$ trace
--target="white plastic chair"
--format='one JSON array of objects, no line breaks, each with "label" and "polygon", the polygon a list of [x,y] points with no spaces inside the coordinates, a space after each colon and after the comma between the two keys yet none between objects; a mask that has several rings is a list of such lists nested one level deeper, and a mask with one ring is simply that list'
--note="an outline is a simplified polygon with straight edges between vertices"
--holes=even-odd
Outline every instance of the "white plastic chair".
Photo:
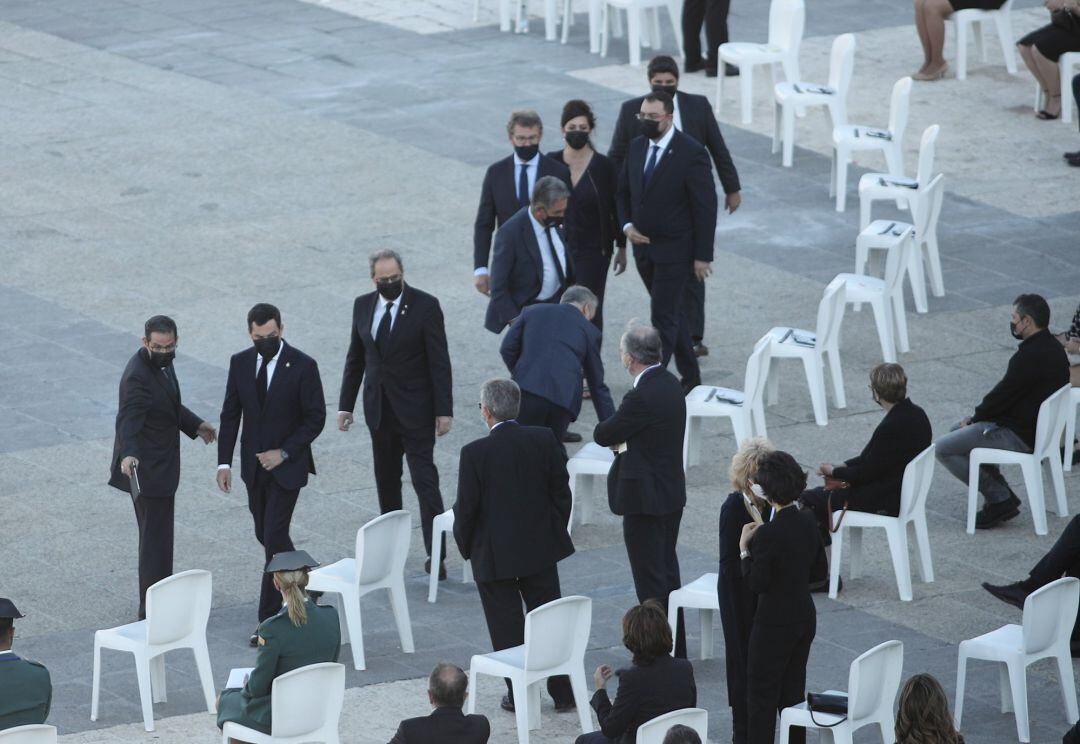
[{"label": "white plastic chair", "polygon": [[846,205],[847,169],[854,152],[882,150],[890,177],[903,178],[903,138],[907,123],[912,82],[911,77],[903,77],[894,84],[891,96],[888,129],[848,124],[834,127],[832,137],[833,141],[831,195],[836,194],[836,211],[843,212]]},{"label": "white plastic chair", "polygon": [[1071,387],[1069,393],[1068,401],[1066,404],[1066,424],[1064,442],[1064,446],[1066,454],[1063,464],[1064,471],[1072,471],[1072,456],[1073,444],[1076,434],[1076,425],[1077,411],[1080,406],[1080,388],[1076,387]]},{"label": "white plastic chair", "polygon": [[[673,639],[675,637],[678,609],[697,609],[699,613],[700,635],[701,642],[700,659],[705,660],[713,657],[713,615],[720,610],[717,589],[718,573],[707,573],[693,581],[670,593],[668,600],[668,620]],[[670,653],[674,655],[674,646]]]},{"label": "white plastic chair", "polygon": [[354,669],[361,670],[366,668],[362,631],[360,600],[362,596],[380,589],[387,589],[402,648],[405,653],[414,653],[414,646],[404,581],[404,569],[411,539],[411,515],[408,511],[396,510],[377,517],[361,527],[357,533],[355,558],[346,558],[311,571],[307,590],[341,595],[337,607],[341,623],[341,643],[351,643]]},{"label": "white plastic chair", "polygon": [[222,744],[229,744],[230,739],[257,744],[339,744],[339,721],[343,703],[345,680],[345,667],[340,663],[325,662],[301,667],[273,679],[271,695],[271,734],[267,735],[234,722],[225,722],[222,732]]},{"label": "white plastic chair", "polygon": [[851,510],[847,511],[839,529],[833,536],[830,569],[829,597],[836,600],[839,584],[841,558],[845,533],[850,535],[851,549],[849,577],[856,578],[861,574],[862,532],[863,528],[885,528],[901,601],[912,601],[912,591],[908,545],[908,525],[913,526],[919,554],[922,579],[926,582],[934,582],[932,562],[925,509],[927,497],[933,475],[935,446],[931,444],[911,461],[905,468],[901,489],[899,516],[894,517]]},{"label": "white plastic chair", "polygon": [[187,570],[158,581],[146,590],[146,619],[125,625],[96,631],[94,638],[94,664],[90,721],[98,720],[101,672],[101,650],[108,649],[131,653],[134,657],[145,731],[154,731],[153,702],[163,702],[167,700],[164,654],[175,649],[191,649],[194,654],[199,677],[208,712],[215,713],[215,698],[212,673],[206,637],[206,630],[212,601],[212,580],[210,572],[203,570]]},{"label": "white plastic chair", "polygon": [[525,616],[524,645],[471,657],[468,679],[467,713],[475,713],[477,678],[480,674],[509,678],[512,686],[519,744],[528,744],[530,729],[540,729],[540,683],[552,676],[567,675],[570,679],[582,733],[590,733],[593,729],[585,680],[584,656],[591,628],[592,600],[582,596],[571,596],[552,601],[533,610]]},{"label": "white plastic chair", "polygon": [[[822,741],[831,741],[837,744],[851,744],[854,732],[872,724],[879,728],[882,742],[894,742],[895,724],[893,705],[900,686],[903,664],[903,643],[897,640],[891,640],[876,646],[855,659],[849,667],[848,698],[848,713],[846,721],[843,716],[824,713],[811,714],[805,702],[783,709],[780,718],[780,744],[788,744],[791,726],[796,726],[821,731]],[[830,690],[826,693],[845,695],[840,691]]]},{"label": "white plastic chair", "polygon": [[[627,33],[629,48],[629,63],[634,66],[641,65],[641,49],[643,45],[659,48],[661,43],[658,9],[667,8],[678,48],[683,49],[681,23],[682,2],[678,0],[602,0],[600,12],[600,53],[603,58],[607,56],[612,19],[611,10],[625,10],[627,14]],[[642,19],[647,10],[650,14],[648,35],[643,33]]]},{"label": "white plastic chair", "polygon": [[833,389],[834,402],[838,408],[845,408],[846,404],[839,350],[840,329],[843,318],[846,293],[844,280],[837,276],[826,288],[818,307],[815,332],[791,327],[773,327],[767,334],[771,341],[770,362],[767,374],[767,401],[770,406],[777,401],[779,382],[779,359],[798,359],[802,361],[806,376],[816,422],[820,427],[828,423],[824,374],[826,359],[829,366]]},{"label": "white plastic chair", "polygon": [[768,372],[771,352],[771,336],[765,335],[755,343],[754,349],[747,362],[743,390],[701,385],[696,386],[686,396],[687,419],[685,428],[683,453],[684,469],[699,463],[702,419],[706,417],[727,417],[731,420],[737,446],[752,436],[767,437],[763,402],[765,384]]},{"label": "white plastic chair", "polygon": [[[805,0],[770,0],[768,41],[764,44],[744,42],[729,42],[720,45],[718,52],[719,61],[738,67],[741,102],[741,122],[748,125],[752,120],[753,88],[753,67],[757,65],[770,65],[774,85],[780,82],[777,78],[777,66],[782,67],[785,81],[794,82],[800,79],[799,54],[805,23]],[[715,113],[719,115],[723,100],[724,75],[718,75]]]},{"label": "white plastic chair", "polygon": [[[1080,67],[1080,52],[1064,52],[1059,59],[1060,89],[1059,94],[1062,100],[1061,121],[1065,123],[1071,123],[1074,108],[1076,103],[1071,93],[1071,81],[1076,72],[1076,68]],[[1042,109],[1045,104],[1043,98],[1041,86],[1036,82],[1034,110],[1037,112]]]},{"label": "white plastic chair", "polygon": [[[449,539],[453,541],[454,513],[452,509],[448,509],[433,519],[432,526],[432,544],[431,567],[429,575],[428,603],[436,603],[437,596],[439,567],[443,559],[442,551],[444,535],[449,535]],[[464,560],[462,583],[472,583],[473,577],[470,561]]]},{"label": "white plastic chair", "polygon": [[975,638],[961,641],[958,652],[958,664],[954,713],[957,730],[961,724],[966,678],[966,665],[969,658],[1003,663],[999,675],[1002,713],[1014,711],[1019,742],[1030,742],[1026,670],[1029,665],[1044,658],[1054,658],[1057,664],[1068,725],[1074,723],[1079,717],[1072,659],[1070,653],[1070,636],[1074,626],[1080,594],[1080,579],[1065,577],[1052,582],[1029,595],[1024,602],[1022,625],[1009,624]]},{"label": "white plastic chair", "polygon": [[814,106],[824,106],[828,111],[833,128],[847,123],[847,110],[846,103],[854,66],[855,36],[849,33],[838,36],[833,42],[830,57],[829,80],[827,85],[797,81],[782,82],[774,84],[774,123],[772,152],[776,153],[783,142],[782,163],[784,167],[792,167],[796,112]]},{"label": "white plastic chair", "polygon": [[857,309],[864,302],[871,304],[879,337],[883,361],[893,363],[897,362],[897,347],[902,353],[909,350],[903,282],[904,270],[907,265],[909,252],[914,250],[914,236],[909,228],[903,234],[903,238],[896,248],[887,252],[884,278],[871,277],[861,274],[840,274],[834,280],[843,280],[845,288],[845,304],[855,304]]},{"label": "white plastic chair", "polygon": [[947,26],[951,25],[955,29],[957,70],[957,80],[965,80],[967,76],[967,38],[969,26],[973,30],[976,46],[983,61],[988,59],[986,50],[983,26],[983,22],[993,22],[996,28],[1008,72],[1014,75],[1018,73],[1015,57],[1015,43],[1011,22],[1011,11],[1013,0],[1006,0],[999,10],[962,9],[951,14],[947,19]]},{"label": "white plastic chair", "polygon": [[567,465],[572,502],[568,531],[572,531],[575,513],[579,514],[579,524],[586,524],[591,521],[592,507],[591,493],[595,480],[606,478],[615,457],[611,449],[598,445],[594,442],[588,442],[568,460]]},{"label": "white plastic chair", "polygon": [[935,124],[926,128],[921,135],[917,169],[915,178],[896,177],[888,173],[866,173],[861,176],[858,185],[858,191],[860,199],[860,230],[864,229],[870,224],[872,203],[879,200],[895,200],[899,209],[909,208],[909,200],[918,188],[927,186],[934,175],[934,162],[936,151],[936,143],[941,127]]},{"label": "white plastic chair", "polygon": [[978,493],[979,467],[984,464],[1012,464],[1021,466],[1036,535],[1047,535],[1046,507],[1041,464],[1044,459],[1048,460],[1056,498],[1056,513],[1060,518],[1068,515],[1060,442],[1064,428],[1071,387],[1066,384],[1044,400],[1040,406],[1037,420],[1035,444],[1033,453],[1028,453],[982,447],[971,450],[969,463],[968,513],[967,534],[974,534]]},{"label": "white plastic chair", "polygon": [[43,724],[31,724],[0,730],[0,743],[5,744],[57,744],[57,730],[54,726]]},{"label": "white plastic chair", "polygon": [[669,729],[676,725],[682,725],[690,727],[700,736],[702,742],[707,741],[708,725],[708,711],[700,708],[686,708],[663,714],[652,719],[641,725],[636,732],[635,744],[662,744]]}]

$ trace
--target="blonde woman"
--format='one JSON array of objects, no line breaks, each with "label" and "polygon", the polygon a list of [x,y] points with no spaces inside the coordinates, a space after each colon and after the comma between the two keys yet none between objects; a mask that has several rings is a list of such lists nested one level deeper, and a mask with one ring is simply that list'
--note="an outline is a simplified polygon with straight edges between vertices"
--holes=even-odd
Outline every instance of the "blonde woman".
[{"label": "blonde woman", "polygon": [[896,744],[964,744],[963,738],[956,730],[944,691],[936,678],[928,674],[917,674],[909,679],[900,692],[898,713],[895,724],[895,736]]},{"label": "blonde woman", "polygon": [[243,688],[228,688],[219,695],[217,725],[221,729],[228,720],[268,734],[271,730],[271,689],[274,678],[304,666],[324,662],[337,662],[340,649],[340,632],[338,615],[334,608],[318,606],[310,600],[306,592],[309,570],[318,566],[308,553],[299,550],[275,554],[266,567],[266,573],[272,573],[274,587],[281,593],[283,605],[281,611],[261,623],[258,629],[258,648],[256,664]]}]

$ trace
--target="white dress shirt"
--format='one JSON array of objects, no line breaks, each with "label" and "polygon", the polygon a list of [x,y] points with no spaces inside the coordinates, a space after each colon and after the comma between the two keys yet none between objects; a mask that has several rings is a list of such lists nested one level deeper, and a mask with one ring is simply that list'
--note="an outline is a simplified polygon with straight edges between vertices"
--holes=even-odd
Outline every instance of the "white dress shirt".
[{"label": "white dress shirt", "polygon": [[[269,390],[272,378],[274,374],[278,360],[285,346],[285,342],[282,338],[278,351],[267,364],[267,390]],[[256,352],[256,357],[255,374],[257,378],[263,363],[263,359],[261,355]],[[228,469],[232,466],[229,464],[219,464],[218,470]]]},{"label": "white dress shirt", "polygon": [[[646,151],[643,168],[643,172],[648,165],[654,146],[660,147],[656,152],[656,159],[654,165],[654,173],[656,167],[658,167],[669,146],[677,128],[677,124],[676,126],[669,127],[667,131],[659,140],[654,142],[650,140],[647,146]],[[624,233],[633,225],[632,221],[624,224],[622,229]]]},{"label": "white dress shirt", "polygon": [[645,368],[634,379],[633,383],[633,387],[636,388],[641,378],[649,371],[660,367],[660,364],[655,364]]},{"label": "white dress shirt", "polygon": [[557,271],[552,258],[547,236],[551,235],[551,243],[554,247],[564,278],[566,274],[566,260],[565,249],[557,231],[553,228],[547,230],[534,216],[530,210],[528,215],[531,222],[538,245],[543,267],[542,274],[542,284],[537,299],[546,300],[554,296],[560,288],[560,283]]},{"label": "white dress shirt", "polygon": [[[537,178],[540,153],[539,152],[531,159],[527,161],[521,160],[516,153],[513,156],[513,181],[515,198],[518,196],[518,186],[520,178],[521,168],[524,164],[526,168],[526,174],[528,189],[528,193],[530,200],[534,189]],[[474,270],[474,276],[479,276],[488,275],[489,271],[488,267],[479,267]]]},{"label": "white dress shirt", "polygon": [[393,306],[390,309],[391,316],[390,325],[391,331],[395,322],[399,312],[402,295],[400,295],[395,300],[389,301],[379,295],[376,303],[376,307],[373,314],[372,323],[370,331],[373,338],[377,336],[377,330],[387,310],[387,305],[392,302]]},{"label": "white dress shirt", "polygon": [[677,93],[673,98],[673,126],[680,131],[683,129],[681,119],[678,103]]}]

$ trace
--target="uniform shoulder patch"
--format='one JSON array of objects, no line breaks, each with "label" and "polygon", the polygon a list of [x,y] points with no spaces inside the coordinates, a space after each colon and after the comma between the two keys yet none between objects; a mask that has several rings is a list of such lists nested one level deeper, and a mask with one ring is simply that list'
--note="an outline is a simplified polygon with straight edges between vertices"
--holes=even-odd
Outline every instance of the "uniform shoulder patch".
[{"label": "uniform shoulder patch", "polygon": [[263,638],[264,637],[260,635],[258,636],[257,637],[257,641],[259,646],[264,646],[266,642],[267,641]]}]

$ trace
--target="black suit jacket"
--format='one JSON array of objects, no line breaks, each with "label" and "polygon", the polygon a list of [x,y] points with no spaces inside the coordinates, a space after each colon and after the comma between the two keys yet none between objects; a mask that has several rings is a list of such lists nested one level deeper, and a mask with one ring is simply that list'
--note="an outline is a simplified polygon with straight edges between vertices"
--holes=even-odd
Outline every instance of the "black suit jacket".
[{"label": "black suit jacket", "polygon": [[457,500],[453,508],[455,516],[454,535],[462,557],[471,561],[476,582],[491,581],[532,576],[554,566],[575,551],[567,530],[572,504],[564,451],[548,427],[521,426],[514,420],[497,425],[488,435],[461,448]]},{"label": "black suit jacket", "polygon": [[440,707],[435,709],[427,716],[403,720],[389,744],[487,744],[490,734],[490,725],[485,716],[477,714],[464,715],[460,707]]},{"label": "black suit jacket", "polygon": [[[741,190],[738,174],[722,135],[710,103],[705,96],[676,91],[676,95],[682,131],[687,135],[703,145],[708,150],[725,193],[730,194]],[[637,118],[644,95],[626,101],[622,104],[607,156],[615,163],[617,170],[621,168],[631,141],[641,133]]]},{"label": "black suit jacket", "polygon": [[742,560],[741,568],[751,590],[759,596],[753,624],[763,626],[779,626],[808,623],[816,618],[816,609],[810,594],[811,577],[817,578],[827,573],[827,561],[819,532],[809,512],[800,512],[796,504],[777,511],[775,518],[758,528],[749,546],[750,557]]},{"label": "black suit jacket", "polygon": [[884,417],[859,455],[846,461],[844,466],[834,469],[833,477],[851,483],[851,490],[839,492],[834,498],[841,497],[853,509],[870,512],[881,512],[894,516],[898,515],[904,470],[909,463],[932,442],[931,423],[923,410],[906,398],[894,406]]},{"label": "black suit jacket", "polygon": [[221,413],[218,443],[218,465],[231,465],[242,418],[243,424],[240,458],[242,480],[250,487],[258,470],[257,453],[279,448],[288,453],[288,459],[268,473],[285,490],[298,490],[307,484],[309,473],[316,473],[310,445],[323,430],[326,416],[326,406],[317,363],[301,351],[283,342],[268,388],[264,406],[260,406],[256,386],[256,351],[253,347],[233,355],[230,361],[226,392]]},{"label": "black suit jacket", "polygon": [[609,507],[615,515],[635,514],[662,515],[678,512],[686,505],[685,476],[682,463],[682,452],[686,415],[685,397],[678,379],[664,368],[658,366],[644,372],[637,385],[624,396],[614,416],[597,424],[593,433],[594,440],[601,446],[610,447],[625,443],[627,447],[625,452],[617,454],[608,476]]},{"label": "black suit jacket", "polygon": [[121,377],[109,485],[130,493],[130,479],[120,471],[120,461],[128,455],[139,459],[138,472],[142,495],[149,498],[168,498],[174,495],[179,482],[180,468],[179,432],[194,440],[202,420],[182,405],[178,380],[175,392],[161,369],[152,366],[147,350],[143,347],[129,361]]},{"label": "black suit jacket", "polygon": [[692,664],[686,659],[674,658],[666,654],[646,664],[636,664],[618,671],[618,686],[614,702],[610,702],[606,689],[597,690],[590,703],[596,712],[602,733],[610,739],[623,744],[634,744],[638,728],[653,718],[675,710],[697,706],[696,688]]},{"label": "black suit jacket", "polygon": [[[492,240],[492,232],[510,219],[521,208],[518,199],[515,160],[512,155],[491,165],[487,170],[483,181],[480,201],[474,226],[474,269],[488,266]],[[545,176],[554,176],[560,178],[570,187],[571,181],[569,170],[564,164],[556,161],[541,153],[537,171],[537,180]]]},{"label": "black suit jacket", "polygon": [[[541,251],[549,251],[551,247],[539,245],[528,209],[523,207],[501,227],[496,235],[490,274],[490,298],[485,319],[485,328],[498,334],[528,305],[536,299],[542,289],[543,275],[543,265]],[[573,262],[564,237],[560,234],[564,249],[566,287],[571,286],[574,282]]]},{"label": "black suit jacket", "polygon": [[653,142],[642,136],[631,141],[626,160],[621,170],[617,200],[620,227],[632,222],[636,229],[650,238],[650,243],[643,246],[635,245],[635,253],[644,253],[654,263],[712,261],[717,213],[717,196],[706,150],[697,141],[676,130],[646,186],[643,175],[648,148]]},{"label": "black suit jacket", "polygon": [[434,431],[436,416],[453,416],[451,365],[446,338],[443,314],[437,298],[406,284],[397,301],[401,303],[393,324],[385,354],[380,353],[371,332],[372,320],[379,294],[374,292],[355,298],[350,343],[345,364],[339,401],[339,411],[353,411],[362,379],[364,415],[367,424],[373,431],[381,424],[383,400],[388,401],[403,429]]}]

